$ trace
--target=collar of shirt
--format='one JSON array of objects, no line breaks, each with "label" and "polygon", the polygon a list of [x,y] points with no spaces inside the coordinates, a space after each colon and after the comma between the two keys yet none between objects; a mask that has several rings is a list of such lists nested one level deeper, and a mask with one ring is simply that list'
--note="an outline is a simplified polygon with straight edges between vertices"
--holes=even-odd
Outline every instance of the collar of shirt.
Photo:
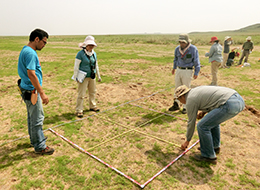
[{"label": "collar of shirt", "polygon": [[85,49],[84,48],[85,53],[89,56],[92,56],[94,53],[93,49],[91,52],[90,52]]},{"label": "collar of shirt", "polygon": [[181,54],[182,55],[185,53],[190,46],[192,44],[189,43],[187,47],[182,50],[180,45],[179,47],[179,51]]}]

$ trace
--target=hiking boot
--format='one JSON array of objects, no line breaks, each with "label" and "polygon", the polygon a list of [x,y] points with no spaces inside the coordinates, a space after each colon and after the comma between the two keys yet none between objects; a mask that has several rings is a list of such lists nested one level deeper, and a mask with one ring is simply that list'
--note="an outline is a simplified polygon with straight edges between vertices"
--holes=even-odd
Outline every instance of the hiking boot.
[{"label": "hiking boot", "polygon": [[184,108],[183,107],[182,114],[187,114],[187,110]]},{"label": "hiking boot", "polygon": [[[214,148],[215,153],[218,154],[220,153],[220,147],[216,148]],[[200,147],[198,147],[198,150],[200,150]]]},{"label": "hiking boot", "polygon": [[54,149],[47,146],[46,147],[46,148],[40,151],[35,151],[36,154],[40,154],[44,155],[47,154],[45,155],[50,155],[54,153]]},{"label": "hiking boot", "polygon": [[97,108],[93,108],[95,109],[90,109],[90,111],[99,112],[101,110]]},{"label": "hiking boot", "polygon": [[83,116],[83,112],[76,112],[76,116],[80,118],[84,117]]},{"label": "hiking boot", "polygon": [[199,154],[195,154],[193,157],[194,159],[198,161],[202,161],[210,163],[215,165],[216,163],[217,165],[217,157],[215,158],[210,158],[204,157]]},{"label": "hiking boot", "polygon": [[180,109],[180,108],[177,102],[174,102],[173,106],[168,109],[170,111],[175,111]]}]

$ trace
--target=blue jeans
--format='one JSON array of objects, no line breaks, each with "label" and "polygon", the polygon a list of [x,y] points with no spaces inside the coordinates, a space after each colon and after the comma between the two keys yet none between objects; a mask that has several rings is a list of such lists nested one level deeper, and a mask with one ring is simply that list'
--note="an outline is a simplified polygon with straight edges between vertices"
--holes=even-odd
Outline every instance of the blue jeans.
[{"label": "blue jeans", "polygon": [[[44,114],[42,105],[42,101],[40,95],[41,94],[38,94],[37,99],[37,101],[35,105],[32,104],[30,100],[25,100],[23,96],[23,99],[26,105],[27,111],[27,116],[28,132],[30,137],[30,141],[31,143],[34,147],[35,151],[40,151],[46,148],[46,144],[45,143],[46,139],[44,136],[42,128],[44,119]],[[21,89],[22,93],[24,93],[25,89]]]},{"label": "blue jeans", "polygon": [[230,97],[225,104],[221,105],[220,107],[216,108],[211,111],[206,115],[198,122],[197,127],[198,132],[200,141],[200,146],[201,154],[203,157],[212,158],[216,158],[216,155],[214,149],[220,147],[220,123],[221,123],[235,116],[244,109],[245,105],[243,98],[237,93],[236,93]]}]

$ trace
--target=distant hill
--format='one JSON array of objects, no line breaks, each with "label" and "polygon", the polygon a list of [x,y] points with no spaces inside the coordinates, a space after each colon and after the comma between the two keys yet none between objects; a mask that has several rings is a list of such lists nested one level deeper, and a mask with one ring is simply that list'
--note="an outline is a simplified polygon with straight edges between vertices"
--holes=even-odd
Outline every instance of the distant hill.
[{"label": "distant hill", "polygon": [[260,33],[260,23],[256,23],[258,24],[251,25],[237,30],[233,30],[233,32],[239,32],[254,33]]},{"label": "distant hill", "polygon": [[216,32],[216,31],[200,32],[192,32],[188,34],[203,34],[201,33],[205,34],[218,33],[239,33],[244,34],[242,33],[253,34],[260,34],[260,23],[256,23],[258,24],[251,25],[237,30],[229,30]]}]

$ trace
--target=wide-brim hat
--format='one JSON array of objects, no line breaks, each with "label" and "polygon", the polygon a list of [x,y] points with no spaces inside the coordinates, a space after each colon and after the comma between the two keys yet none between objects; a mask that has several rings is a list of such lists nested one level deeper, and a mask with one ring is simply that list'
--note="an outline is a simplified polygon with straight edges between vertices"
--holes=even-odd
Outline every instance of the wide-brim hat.
[{"label": "wide-brim hat", "polygon": [[251,36],[249,36],[245,39],[247,40],[251,40]]},{"label": "wide-brim hat", "polygon": [[226,36],[225,39],[226,40],[231,38],[231,36]]},{"label": "wide-brim hat", "polygon": [[191,38],[190,40],[188,34],[180,34],[179,37],[178,41],[180,42],[184,42],[188,44],[188,43],[192,42]]},{"label": "wide-brim hat", "polygon": [[214,37],[211,37],[211,39],[210,43],[215,41],[219,41],[217,37],[216,36],[212,36]]},{"label": "wide-brim hat", "polygon": [[185,85],[181,85],[183,86],[179,86],[175,91],[175,95],[177,99],[178,98],[187,93],[192,89],[190,88],[189,88]]},{"label": "wide-brim hat", "polygon": [[79,46],[80,48],[85,47],[88,45],[93,45],[97,47],[97,45],[94,40],[95,40],[93,36],[88,36],[84,39],[86,40],[82,43],[79,43]]}]

